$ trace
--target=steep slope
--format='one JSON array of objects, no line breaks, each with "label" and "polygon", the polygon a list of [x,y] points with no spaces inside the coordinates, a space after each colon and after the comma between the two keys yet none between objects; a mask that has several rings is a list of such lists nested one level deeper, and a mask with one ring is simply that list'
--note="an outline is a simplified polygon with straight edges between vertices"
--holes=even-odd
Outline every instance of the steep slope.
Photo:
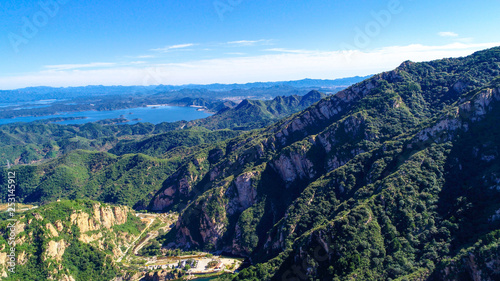
[{"label": "steep slope", "polygon": [[[494,48],[463,58],[442,60],[425,63],[406,62],[394,71],[380,74],[353,86],[265,129],[241,135],[225,145],[206,152],[206,156],[181,169],[166,181],[173,183],[157,195],[150,207],[183,189],[193,199],[184,210],[174,231],[168,234],[172,246],[193,247],[226,251],[251,257],[254,262],[268,262],[241,272],[236,278],[242,280],[255,278],[262,280],[287,278],[296,280],[304,279],[306,275],[323,280],[358,278],[364,280],[383,280],[399,278],[419,279],[470,272],[458,257],[462,245],[477,245],[478,254],[495,253],[495,244],[480,242],[479,237],[497,237],[498,221],[494,219],[498,208],[499,194],[493,186],[497,178],[485,179],[500,172],[497,163],[497,132],[493,129],[476,143],[469,142],[497,119],[498,80],[493,81],[500,72],[500,48]],[[494,280],[496,260],[491,256],[470,262],[481,269],[488,278]],[[472,158],[466,158],[459,152],[472,145]],[[181,208],[186,205],[166,204],[157,209]],[[475,180],[456,181],[459,175]],[[463,162],[470,163],[470,168],[465,174]],[[468,229],[471,224],[477,231],[472,235]],[[484,148],[489,154],[481,154]]]},{"label": "steep slope", "polygon": [[[340,168],[310,184],[289,210],[282,221],[275,226],[276,237],[291,237],[294,232],[299,239],[281,241],[277,239],[267,243],[278,250],[281,244],[293,241],[294,245],[282,263],[274,274],[274,278],[285,275],[297,278],[308,270],[321,280],[326,280],[333,275],[343,279],[353,278],[369,280],[404,277],[413,280],[462,280],[469,275],[476,280],[497,280],[499,271],[498,240],[500,224],[495,217],[500,198],[494,178],[486,180],[499,172],[498,147],[493,141],[500,133],[498,129],[484,133],[480,142],[470,140],[499,120],[500,90],[497,86],[480,91],[470,102],[464,103],[432,125],[400,143],[387,143],[380,149],[361,154]],[[356,182],[350,192],[341,181],[347,182],[347,188],[353,185],[341,173],[357,175],[350,179]],[[388,174],[373,182],[374,175]],[[339,201],[339,205],[324,203]],[[301,268],[293,273],[290,268]]]},{"label": "steep slope", "polygon": [[203,128],[193,128],[185,130],[177,130],[142,139],[143,140],[128,140],[120,141],[116,146],[108,151],[116,155],[121,155],[133,153],[141,153],[156,157],[161,157],[166,153],[174,148],[185,147],[194,147],[203,144],[211,144],[223,141],[237,136],[239,132],[228,130],[221,130],[213,131]]},{"label": "steep slope", "polygon": [[316,91],[312,91],[303,96],[294,95],[288,96],[279,96],[271,100],[243,100],[239,105],[234,108],[223,109],[216,114],[207,118],[189,122],[187,126],[200,126],[211,129],[225,129],[225,128],[241,130],[245,130],[261,128],[274,122],[284,117],[302,110],[318,101],[326,95]]},{"label": "steep slope", "polygon": [[[104,152],[93,152],[82,150],[71,151],[58,158],[38,165],[26,166],[16,166],[12,169],[24,178],[20,181],[16,195],[19,202],[32,203],[43,203],[52,202],[58,199],[69,199],[84,198],[125,205],[139,209],[145,208],[153,196],[161,187],[164,180],[181,166],[185,157],[208,145],[237,136],[239,132],[227,130],[211,131],[201,128],[172,131],[139,140],[120,141],[111,151],[120,157]],[[6,172],[0,174],[1,190],[6,191],[7,183]],[[0,202],[6,202],[7,198],[2,196]]]},{"label": "steep slope", "polygon": [[[59,199],[75,199],[84,198],[98,200],[102,202],[112,203],[125,205],[139,209],[143,208],[151,198],[154,193],[161,188],[163,181],[181,165],[181,157],[175,157],[165,160],[151,157],[141,154],[131,154],[118,157],[109,153],[78,150],[40,165],[24,166],[16,166],[11,169],[19,175],[18,184],[16,188],[16,200],[20,202],[41,204],[55,201]],[[1,197],[3,202],[7,202],[7,173],[4,169],[0,176],[0,182],[4,183],[0,188],[5,196]]]},{"label": "steep slope", "polygon": [[[14,230],[8,226],[13,222],[4,221],[0,222],[0,274],[4,280],[111,280],[120,275],[119,270],[114,261],[122,254],[122,249],[127,247],[138,235],[145,224],[140,221],[129,208],[121,206],[114,206],[91,201],[78,200],[76,201],[64,201],[48,204],[38,209],[29,211],[20,216]],[[15,273],[8,272],[10,258],[8,257],[12,246],[10,238],[11,233],[15,233],[15,244],[16,258]]]}]

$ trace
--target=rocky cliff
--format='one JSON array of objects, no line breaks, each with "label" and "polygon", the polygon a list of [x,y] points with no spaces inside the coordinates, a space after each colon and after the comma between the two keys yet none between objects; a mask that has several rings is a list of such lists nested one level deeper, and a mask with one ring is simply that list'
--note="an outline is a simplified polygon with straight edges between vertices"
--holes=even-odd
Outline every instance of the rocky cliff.
[{"label": "rocky cliff", "polygon": [[[494,175],[499,175],[496,123],[498,119],[499,83],[495,75],[500,69],[500,49],[494,48],[465,58],[419,63],[405,62],[396,70],[380,74],[324,99],[303,111],[262,130],[245,134],[225,143],[219,150],[217,160],[204,162],[208,166],[189,187],[194,190],[193,199],[182,212],[170,245],[220,250],[251,257],[254,262],[267,262],[258,269],[248,269],[247,274],[262,274],[262,280],[279,279],[285,275],[300,280],[304,276],[314,276],[321,280],[330,280],[333,275],[342,280],[353,278],[369,280],[383,280],[401,278],[416,280],[445,278],[440,268],[446,268],[443,258],[456,258],[465,243],[475,243],[483,235],[490,235],[499,228],[495,218],[500,194],[496,191]],[[496,263],[489,253],[488,259],[479,260],[465,257],[456,270],[476,276],[479,268],[494,280],[496,272],[490,270]],[[470,226],[478,231],[470,234]]]},{"label": "rocky cliff", "polygon": [[[122,248],[127,246],[136,238],[140,228],[144,227],[142,223],[133,216],[134,212],[127,206],[114,206],[92,201],[62,201],[49,204],[38,209],[28,211],[19,218],[16,225],[16,276],[29,276],[34,271],[40,270],[40,276],[44,276],[45,280],[73,280],[81,278],[81,272],[75,269],[81,266],[79,259],[89,255],[94,257],[84,262],[95,271],[104,270],[112,271],[116,269],[112,261],[122,255]],[[0,266],[2,270],[2,277],[16,278],[7,272],[7,255],[11,245],[2,241],[2,252],[0,252]],[[9,235],[10,230],[4,222],[1,229],[2,235]],[[127,228],[139,228],[131,233]],[[83,255],[77,258],[73,255]]]}]

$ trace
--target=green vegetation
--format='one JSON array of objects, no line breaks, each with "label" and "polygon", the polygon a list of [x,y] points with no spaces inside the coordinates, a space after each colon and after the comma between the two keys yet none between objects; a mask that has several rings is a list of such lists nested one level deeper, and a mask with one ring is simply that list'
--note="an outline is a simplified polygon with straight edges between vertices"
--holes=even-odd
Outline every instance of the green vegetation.
[{"label": "green vegetation", "polygon": [[240,133],[229,130],[224,130],[212,131],[202,128],[192,128],[188,130],[177,130],[158,135],[138,141],[121,141],[112,149],[108,152],[118,155],[121,155],[133,153],[141,153],[156,157],[161,157],[170,150],[181,147],[194,147],[206,143],[215,143],[235,137]]},{"label": "green vegetation", "polygon": [[0,155],[3,159],[8,160],[13,164],[28,164],[34,162],[50,159],[63,155],[75,150],[94,150],[99,151],[109,149],[118,143],[118,141],[124,138],[133,139],[142,138],[147,135],[164,133],[178,128],[179,124],[173,123],[163,123],[156,126],[148,123],[141,123],[134,125],[102,125],[94,123],[89,123],[82,125],[68,125],[68,126],[53,124],[19,123],[0,126]]},{"label": "green vegetation", "polygon": [[67,268],[72,276],[78,281],[95,280],[112,280],[118,273],[118,269],[114,266],[111,258],[106,256],[104,253],[93,247],[78,241],[74,241],[65,251],[63,257],[63,266]]},{"label": "green vegetation", "polygon": [[[130,241],[144,225],[131,213],[124,207],[108,205],[94,201],[82,200],[61,200],[63,201],[48,204],[36,209],[18,216],[18,231],[16,235],[16,241],[15,252],[18,259],[16,264],[15,273],[10,273],[2,280],[58,280],[71,276],[76,280],[110,280],[121,274],[120,270],[114,262],[113,250],[122,245],[124,237]],[[10,248],[8,243],[11,230],[7,227],[10,222],[3,220],[0,224],[0,247],[4,250],[0,251],[0,255],[6,254]],[[118,224],[118,217],[113,221],[107,221],[115,225],[110,229],[106,228],[103,221],[97,220],[106,209],[108,219],[119,213],[118,209],[123,210],[129,219],[124,223]],[[94,230],[85,231],[78,226],[82,223],[88,222]],[[83,242],[82,237],[85,233],[89,237],[94,235],[97,239]],[[75,220],[77,215],[81,215],[83,219],[79,223]],[[6,272],[6,265],[0,265],[0,271]]]},{"label": "green vegetation", "polygon": [[[52,202],[58,199],[71,199],[84,198],[95,199],[106,202],[139,207],[152,196],[152,192],[160,189],[162,182],[179,166],[178,159],[162,160],[139,154],[119,157],[106,153],[84,151],[80,150],[72,152],[54,160],[35,166],[17,166],[12,169],[18,175],[17,198],[19,202],[43,203]],[[6,172],[0,176],[1,182],[6,182]],[[5,189],[8,185],[2,184],[2,190],[7,194]]]},{"label": "green vegetation", "polygon": [[293,96],[279,96],[271,100],[243,100],[238,106],[219,111],[217,114],[203,119],[192,121],[188,125],[192,124],[211,129],[219,129],[248,130],[260,128],[267,126],[280,119],[294,113],[298,112],[315,103],[326,96],[318,91],[312,91],[303,96],[291,95]]},{"label": "green vegetation", "polygon": [[[227,130],[217,131],[195,128],[178,131],[165,131],[149,137],[118,141],[112,151],[117,154],[77,150],[41,164],[13,167],[19,176],[18,198],[25,202],[45,203],[61,198],[89,198],[157,211],[175,210],[181,214],[173,230],[154,239],[141,251],[149,256],[161,253],[161,245],[179,245],[185,250],[221,251],[229,249],[235,254],[249,257],[254,264],[236,274],[220,276],[219,280],[467,280],[498,280],[500,259],[498,252],[500,221],[500,158],[498,145],[500,114],[500,48],[493,48],[464,58],[447,59],[424,63],[405,62],[395,70],[377,75],[334,96],[326,97],[299,113],[283,118],[302,102],[297,97],[277,98],[272,101],[246,101],[233,109],[228,109],[203,121],[185,124],[190,127],[250,129],[284,118],[268,127],[239,134]],[[82,256],[71,260],[67,267],[76,276],[92,277],[94,273],[107,268],[106,256],[88,256],[93,248],[77,244],[70,250]],[[91,206],[83,201],[63,201],[53,212],[41,215],[46,219],[57,219],[77,208],[89,213]],[[32,261],[41,276],[47,276],[54,269],[40,258]],[[40,253],[46,245],[36,242],[26,245],[32,253]],[[127,223],[113,229],[132,233],[138,228]],[[85,271],[80,265],[91,261],[92,271]],[[80,234],[77,229],[72,230],[69,240]],[[33,231],[33,237],[42,237],[45,233]]]},{"label": "green vegetation", "polygon": [[219,262],[217,260],[213,260],[209,262],[208,263],[206,266],[207,270],[209,268],[214,268]]},{"label": "green vegetation", "polygon": [[[475,274],[483,280],[497,280],[499,263],[497,234],[500,224],[497,213],[500,207],[500,194],[498,188],[500,169],[498,150],[500,100],[497,76],[500,72],[500,47],[462,58],[420,63],[405,62],[394,71],[383,73],[316,104],[263,130],[246,134],[231,140],[222,152],[223,156],[207,171],[213,181],[196,183],[192,189],[207,190],[181,214],[179,227],[166,237],[178,241],[187,237],[176,231],[187,227],[200,248],[223,249],[237,244],[246,248],[231,248],[243,255],[249,255],[255,264],[233,276],[223,276],[220,280],[463,280]],[[205,232],[204,238],[193,233],[196,229]],[[249,189],[257,191],[255,199]],[[244,180],[250,181],[250,185],[243,184]]]},{"label": "green vegetation", "polygon": [[[190,105],[205,106],[221,112],[211,117],[190,122],[183,121],[154,125],[147,123],[140,123],[133,125],[114,125],[114,121],[89,123],[82,125],[60,125],[41,122],[8,124],[0,126],[0,156],[11,163],[16,164],[28,164],[41,162],[61,156],[75,150],[108,151],[117,155],[122,155],[132,153],[141,153],[156,157],[161,157],[167,152],[175,148],[184,147],[193,147],[207,143],[214,143],[234,137],[239,133],[227,129],[247,130],[262,127],[288,115],[299,111],[321,99],[325,95],[315,91],[303,96],[278,97],[271,101],[251,100],[246,100],[235,108],[228,107],[221,101],[213,100],[207,101],[191,98],[176,100],[178,104],[186,106]],[[154,103],[152,99],[141,102],[140,107],[149,104],[166,103],[166,101]],[[221,130],[213,132],[202,128]],[[102,110],[110,110],[104,104]],[[182,128],[192,128],[187,130],[179,130]],[[47,107],[38,110],[49,110]],[[126,108],[132,105],[122,105]]]},{"label": "green vegetation", "polygon": [[143,224],[139,218],[133,214],[132,213],[128,213],[127,220],[127,222],[123,224],[116,225],[112,226],[115,231],[129,233],[138,236],[144,228]]},{"label": "green vegetation", "polygon": [[140,251],[140,255],[143,256],[147,256],[151,257],[160,255],[161,253],[160,248],[161,250],[161,245],[157,240],[153,240],[148,246],[141,249]]}]

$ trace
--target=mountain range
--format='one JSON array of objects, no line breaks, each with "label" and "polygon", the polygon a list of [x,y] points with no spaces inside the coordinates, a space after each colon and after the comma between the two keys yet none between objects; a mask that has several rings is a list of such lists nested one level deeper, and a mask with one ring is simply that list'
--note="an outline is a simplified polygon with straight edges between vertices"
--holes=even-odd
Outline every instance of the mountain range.
[{"label": "mountain range", "polygon": [[177,86],[171,85],[133,86],[102,86],[102,85],[78,87],[62,87],[58,88],[52,87],[33,87],[11,90],[0,90],[0,96],[4,102],[26,102],[53,99],[68,99],[88,97],[100,97],[112,95],[135,94],[155,94],[169,92],[177,92],[181,94],[191,91],[220,92],[245,92],[246,95],[250,89],[253,94],[260,91],[272,93],[269,89],[274,89],[274,93],[285,90],[289,91],[306,88],[323,88],[329,91],[340,88],[343,88],[361,81],[371,76],[359,77],[361,76],[343,78],[331,80],[324,79],[307,79],[292,81],[266,82],[260,82],[241,84],[211,84],[205,85],[197,84],[181,85]]},{"label": "mountain range", "polygon": [[[328,97],[314,91],[303,97],[279,97],[269,101],[244,101],[234,108],[229,107],[204,120],[157,126],[140,125],[124,127],[91,124],[88,128],[74,127],[67,137],[56,141],[67,141],[85,131],[88,140],[99,140],[94,146],[62,152],[47,129],[68,130],[41,124],[38,131],[53,148],[48,160],[38,164],[13,166],[13,171],[20,175],[16,196],[25,203],[49,203],[61,198],[68,207],[81,197],[157,213],[178,212],[179,217],[171,231],[154,238],[166,248],[215,252],[245,257],[252,264],[235,274],[219,276],[220,280],[499,280],[500,276],[500,126],[500,47],[474,53],[469,56],[418,63],[407,61],[394,70],[375,75]],[[27,264],[42,263],[45,247],[24,251]],[[13,142],[22,135],[12,127],[1,135]],[[80,270],[63,263],[60,268],[65,275],[77,274]],[[0,227],[4,238],[0,244],[6,245],[7,226],[4,222]],[[38,138],[24,139],[24,143],[40,147]],[[111,258],[110,249],[102,245],[95,248]],[[103,255],[95,263],[99,269],[108,264]],[[8,181],[4,170],[1,177],[3,195]],[[33,219],[28,213],[26,223],[44,221]],[[85,201],[86,207],[104,203]],[[44,205],[41,211],[51,213]],[[46,206],[59,206],[57,201]],[[104,131],[110,138],[101,138]]]}]

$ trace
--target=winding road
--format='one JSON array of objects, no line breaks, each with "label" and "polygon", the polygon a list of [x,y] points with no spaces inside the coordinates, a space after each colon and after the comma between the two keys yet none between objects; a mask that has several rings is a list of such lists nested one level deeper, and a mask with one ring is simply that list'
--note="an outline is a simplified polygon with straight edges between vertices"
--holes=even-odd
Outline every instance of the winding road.
[{"label": "winding road", "polygon": [[121,262],[122,260],[126,255],[130,248],[136,244],[137,242],[142,236],[149,228],[153,222],[154,222],[156,218],[147,218],[151,220],[150,221],[149,223],[143,231],[138,236],[129,246],[125,251],[120,258],[117,259],[117,262]]}]

